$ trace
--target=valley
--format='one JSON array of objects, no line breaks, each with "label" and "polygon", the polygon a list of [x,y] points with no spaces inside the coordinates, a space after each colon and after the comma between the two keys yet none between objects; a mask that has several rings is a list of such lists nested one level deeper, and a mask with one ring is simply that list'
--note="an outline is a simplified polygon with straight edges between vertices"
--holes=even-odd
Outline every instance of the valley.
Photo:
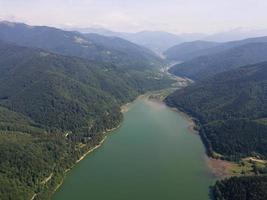
[{"label": "valley", "polygon": [[241,38],[235,41],[221,40],[203,40],[209,37],[202,34],[192,33],[177,35],[160,31],[143,31],[135,33],[125,33],[106,31],[102,35],[95,29],[69,30],[47,26],[39,26],[16,22],[0,21],[0,200],[45,200],[92,199],[103,200],[107,199],[122,200],[148,199],[225,200],[267,200],[267,41],[267,37]]}]

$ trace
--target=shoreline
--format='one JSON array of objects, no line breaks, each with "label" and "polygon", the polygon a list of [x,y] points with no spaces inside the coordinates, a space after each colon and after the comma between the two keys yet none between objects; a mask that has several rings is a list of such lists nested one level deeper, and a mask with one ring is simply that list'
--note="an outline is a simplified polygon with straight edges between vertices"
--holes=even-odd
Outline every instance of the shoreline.
[{"label": "shoreline", "polygon": [[166,106],[173,111],[178,113],[184,118],[188,121],[189,124],[187,128],[188,128],[189,131],[198,135],[199,135],[199,132],[196,130],[197,126],[194,120],[191,116],[186,113],[182,111],[177,108],[172,107],[168,106],[165,102],[159,99],[154,98],[150,98],[150,95],[154,95],[152,94],[148,95],[147,95],[146,99],[149,101],[156,103],[158,103]]},{"label": "shoreline", "polygon": [[189,123],[188,130],[193,133],[198,135],[205,149],[205,161],[210,171],[216,178],[217,179],[221,179],[219,180],[229,177],[236,175],[231,171],[237,164],[237,163],[232,162],[214,158],[211,157],[207,155],[206,148],[207,148],[197,128],[198,127],[193,117],[188,114],[187,113],[182,111],[177,108],[174,108],[170,107],[173,111],[177,112],[185,118]]},{"label": "shoreline", "polygon": [[189,122],[188,129],[191,133],[196,134],[201,138],[198,139],[200,139],[205,149],[205,153],[204,154],[205,158],[204,158],[208,168],[213,175],[218,179],[223,179],[234,175],[234,174],[230,172],[230,171],[232,167],[235,163],[232,162],[219,159],[216,159],[208,156],[208,155],[206,152],[206,147],[203,141],[200,136],[199,131],[195,128],[197,128],[197,125],[192,117],[186,113],[182,111],[177,108],[170,107],[167,105],[165,105],[172,109],[175,112],[177,112]]},{"label": "shoreline", "polygon": [[[217,179],[222,179],[233,176],[237,176],[236,175],[233,171],[233,169],[238,167],[237,163],[209,157],[205,150],[204,157],[204,163],[205,161],[208,168],[208,169],[211,173]],[[199,132],[197,129],[197,125],[193,117],[177,108],[168,106],[165,102],[157,98],[150,98],[150,96],[154,93],[150,93],[142,97],[146,99],[145,100],[164,105],[174,112],[176,112],[184,118],[188,123],[187,129],[192,133],[197,135],[201,138],[199,138],[204,146],[206,150],[206,147],[203,141],[200,136]]]},{"label": "shoreline", "polygon": [[86,158],[90,153],[92,153],[103,145],[106,140],[108,136],[107,134],[116,130],[119,128],[120,128],[121,124],[120,123],[117,127],[110,129],[107,130],[102,133],[105,134],[106,134],[103,139],[99,142],[99,144],[94,147],[90,149],[82,155],[79,159],[75,161],[75,164],[71,167],[67,169],[64,171],[64,175],[61,182],[57,186],[54,190],[52,195],[61,187],[64,182],[64,180],[66,176],[67,173],[72,169],[80,162]]},{"label": "shoreline", "polygon": [[[175,108],[169,107],[175,112],[177,112],[189,122],[188,130],[192,133],[196,134],[201,138],[199,138],[201,141],[205,149],[205,153],[204,154],[205,158],[204,159],[208,168],[212,174],[214,176],[219,180],[233,176],[235,176],[234,172],[231,170],[234,168],[238,165],[237,163],[224,160],[220,159],[216,159],[209,156],[208,155],[206,151],[206,147],[202,139],[198,130],[197,129],[197,125],[193,117],[182,111],[177,108]],[[166,106],[170,107],[167,105],[166,105]]]},{"label": "shoreline", "polygon": [[[61,181],[56,187],[53,192],[51,196],[53,196],[55,193],[62,185],[63,184],[66,177],[66,174],[80,162],[86,158],[89,154],[93,152],[99,148],[103,145],[107,138],[109,133],[114,131],[120,128],[122,123],[122,121],[118,126],[111,129],[108,129],[103,132],[103,134],[105,134],[104,138],[99,142],[99,144],[94,147],[90,149],[86,152],[77,160],[75,162],[73,166],[69,168],[64,171],[62,180]],[[129,111],[129,106],[140,97],[144,95],[139,95],[134,101],[127,103],[121,106],[121,113],[123,114]],[[31,200],[35,200],[34,199],[37,195],[36,193]]]},{"label": "shoreline", "polygon": [[[125,104],[121,106],[121,113],[123,114],[129,111],[131,104],[135,102],[136,100],[140,99],[144,99],[153,102],[165,105],[173,111],[178,113],[188,121],[188,127],[187,127],[190,132],[196,134],[200,136],[199,131],[197,131],[197,125],[192,117],[186,113],[176,108],[168,106],[165,102],[159,99],[155,98],[149,98],[154,94],[160,91],[151,91],[144,94],[139,95],[136,99],[131,102]],[[229,167],[236,163],[231,162],[213,158],[208,156],[206,152],[205,155],[205,161],[207,165],[207,166],[213,175],[218,179],[220,179],[228,177],[234,175],[233,173],[229,174]],[[121,127],[122,121],[117,127],[104,131],[103,134],[106,134],[104,138],[99,142],[99,144],[94,147],[86,152],[77,160],[73,166],[68,169],[65,170],[64,173],[62,180],[53,191],[52,196],[62,185],[66,177],[67,172],[68,172],[80,162],[83,160],[91,153],[102,146],[106,140],[108,136],[107,133],[112,132],[116,130]],[[203,145],[205,146],[201,138],[199,139],[201,140]]]},{"label": "shoreline", "polygon": [[233,162],[223,160],[219,159],[212,158],[206,155],[206,162],[209,168],[212,173],[216,178],[221,180],[222,179],[228,178],[237,175],[231,170],[234,168],[238,166],[238,164]]},{"label": "shoreline", "polygon": [[126,103],[126,104],[121,106],[121,113],[123,114],[129,111],[130,108],[129,108],[132,102],[128,103]]},{"label": "shoreline", "polygon": [[[209,157],[205,149],[205,161],[209,170],[217,179],[221,179],[229,177],[236,175],[235,174],[232,170],[234,168],[239,165],[236,163],[219,159],[214,159],[216,158]],[[178,113],[189,123],[187,128],[190,132],[199,136],[201,135],[197,129],[197,125],[193,117],[188,114],[187,113],[182,111],[177,108],[168,106],[165,102],[157,98],[148,98],[154,93],[150,93],[145,96],[148,101],[151,101],[156,103],[163,104],[169,108],[174,112]],[[201,137],[200,138],[200,139],[206,150],[206,147]]]},{"label": "shoreline", "polygon": [[[73,166],[69,168],[64,171],[62,180],[61,181],[55,188],[53,191],[52,196],[51,194],[51,198],[55,193],[62,185],[63,184],[66,177],[66,174],[72,169],[80,162],[85,159],[88,155],[97,149],[100,148],[105,141],[107,137],[107,135],[99,142],[100,143],[86,152],[77,160],[75,162]],[[32,198],[31,200],[33,200]]]},{"label": "shoreline", "polygon": [[[75,166],[77,164],[84,159],[84,158],[95,150],[99,148],[100,146],[101,148],[101,146],[105,141],[107,137],[106,135],[99,143],[99,144],[94,147],[93,148],[89,150],[80,157],[75,163]],[[69,168],[68,172],[70,170]]]},{"label": "shoreline", "polygon": [[[199,132],[197,124],[194,118],[187,113],[175,107],[168,106],[162,99],[156,97],[161,95],[164,91],[168,90],[169,88],[164,89],[166,90],[162,90],[151,92],[149,92],[143,95],[148,101],[151,101],[157,103],[163,104],[169,108],[173,111],[178,113],[187,120],[189,124],[187,128],[191,133],[196,134],[199,136],[202,143],[205,149],[205,154],[204,152],[205,160],[207,166],[213,175],[218,179],[221,179],[235,175],[234,174],[231,170],[234,166],[238,165],[237,163],[213,158],[209,156],[208,156],[206,147],[207,148]],[[178,77],[178,83],[180,79],[181,78],[184,82],[184,78]],[[155,98],[152,94],[156,94]],[[192,81],[190,80],[186,80],[190,82]]]},{"label": "shoreline", "polygon": [[[179,113],[182,117],[186,119],[189,123],[188,127],[187,127],[189,131],[200,136],[199,132],[197,130],[197,125],[194,120],[195,119],[186,113],[176,108],[174,108],[170,107],[172,109],[170,110],[172,110]],[[166,107],[167,106],[169,107],[169,106],[166,103]]]},{"label": "shoreline", "polygon": [[[248,163],[258,164],[257,163],[263,164],[267,164],[267,160],[263,160],[255,157],[247,157],[243,158],[238,162],[230,161],[212,157],[207,154],[206,148],[207,148],[202,138],[200,133],[199,133],[197,124],[193,117],[177,108],[170,107],[173,111],[177,112],[189,122],[189,126],[188,127],[189,131],[196,134],[200,136],[200,139],[205,149],[205,162],[206,162],[209,169],[214,176],[219,180],[232,177],[234,176],[255,175],[251,166],[247,164]],[[242,163],[247,163],[246,164],[246,166],[242,166],[241,162]],[[167,104],[165,105],[169,107]]]},{"label": "shoreline", "polygon": [[[123,114],[129,111],[130,107],[130,105],[134,102],[139,99],[142,99],[156,103],[158,103],[164,105],[173,111],[178,113],[188,122],[188,126],[187,127],[190,132],[194,134],[200,135],[198,131],[196,130],[197,126],[197,125],[192,117],[186,113],[176,108],[171,107],[167,105],[164,101],[158,99],[148,98],[154,93],[152,92],[147,92],[147,93],[140,95],[134,100],[121,106],[121,111]],[[216,177],[216,179],[220,179],[224,178],[229,177],[229,170],[229,166],[231,167],[233,163],[226,161],[215,159],[210,157],[205,153],[204,152],[205,160],[206,164],[212,175]],[[88,155],[102,146],[106,140],[108,136],[107,133],[112,132],[121,127],[123,120],[117,127],[110,129],[108,129],[102,133],[106,134],[103,139],[99,142],[99,144],[94,147],[83,154],[75,163],[72,167],[66,170],[65,171],[62,180],[53,191],[53,195],[63,184],[67,173],[80,162],[85,159]],[[203,145],[205,146],[203,142],[200,137],[200,141],[201,140]],[[233,174],[230,175],[231,177]]]},{"label": "shoreline", "polygon": [[[174,132],[172,131],[177,132],[176,129],[174,128],[169,129],[168,127],[172,127],[173,123],[176,128],[175,124],[178,122],[174,120],[172,123],[166,123],[166,125],[163,123],[164,124],[156,123],[163,120],[161,119],[165,119],[165,116],[167,117],[167,116],[169,117],[170,115],[170,119],[174,117],[176,118],[178,113],[176,112],[174,112],[170,109],[171,108],[166,106],[165,105],[164,102],[160,102],[160,103],[165,106],[161,106],[160,105],[154,104],[155,107],[159,107],[165,110],[161,110],[158,112],[164,113],[164,114],[158,118],[157,119],[153,119],[154,114],[152,111],[152,115],[145,115],[144,119],[148,119],[148,116],[152,116],[152,123],[156,124],[155,126],[156,128],[158,124],[163,127],[167,126],[166,130],[165,128],[157,130],[159,133],[160,134],[164,133],[165,130],[168,131],[166,135],[167,136],[169,137],[169,132]],[[183,118],[183,117],[178,116],[179,127],[180,126],[184,127],[182,129],[184,133],[184,131],[191,136],[189,138],[193,138],[197,143],[198,138],[192,134],[188,133],[186,126],[187,127],[189,124]],[[149,108],[147,109],[140,109],[142,110],[142,113],[152,108],[146,106],[149,106],[145,104],[148,104],[147,103],[143,101],[148,98],[145,98],[145,96],[141,96],[138,101],[135,102],[139,105],[141,105],[141,107],[142,108]],[[62,190],[71,189],[71,184],[68,184],[68,187],[65,188],[65,183],[63,186],[55,196],[55,198],[59,197],[62,195],[64,199],[64,191]],[[97,166],[101,164],[101,166],[105,166],[110,162],[104,158],[104,157],[99,160],[105,160],[105,162],[101,162],[96,164],[92,169],[98,169]],[[91,184],[94,185],[95,180],[90,180],[92,181],[85,181],[82,183],[91,187]],[[131,115],[132,112],[136,113],[134,107],[135,109],[136,107],[138,111],[140,111],[138,105],[137,108],[135,103],[134,105],[131,106],[132,110],[129,114]],[[173,151],[173,149],[169,149],[173,152],[173,154],[170,155],[175,155],[174,157],[174,161],[176,156],[177,159],[177,154],[179,159],[180,155],[180,154],[174,153],[176,152],[178,151]],[[81,174],[86,173],[87,169],[86,166],[78,173]],[[98,176],[94,177],[97,181],[98,179],[101,180],[105,180],[105,176],[103,174],[100,179],[99,178]],[[177,169],[174,168],[174,174],[179,174],[183,175],[185,173],[181,172],[177,172]],[[135,130],[135,128],[138,127],[139,123],[139,121],[138,120],[137,126],[135,127],[130,126],[129,130]],[[71,183],[73,184],[74,183],[75,185],[76,180],[78,180],[80,179],[75,177],[75,179],[71,179]],[[196,162],[200,164],[200,166],[205,166],[205,162],[204,164],[201,160],[200,162]],[[144,133],[148,131],[147,126],[141,130],[145,132]],[[167,138],[166,143],[168,148],[168,143],[171,141],[168,139]],[[171,133],[171,139],[174,138],[178,138],[174,136],[173,135],[173,134]],[[193,169],[192,172],[196,171],[196,172],[198,171],[197,168],[199,168],[199,166],[197,166],[196,169],[197,170]],[[172,159],[170,159],[170,166],[173,165]],[[107,183],[107,187],[105,184],[104,190],[106,187],[107,189],[110,183]],[[109,139],[108,142],[104,144],[106,145],[110,145]],[[126,117],[124,122],[128,121],[128,117]],[[85,187],[84,192],[86,195],[87,190]],[[99,168],[102,170],[99,170],[101,176],[101,171],[103,172],[102,168]],[[110,154],[106,154],[108,155],[104,155],[108,158]],[[71,198],[73,198],[77,195],[73,194],[72,193],[73,197]],[[144,148],[146,148],[146,143],[144,143]],[[68,194],[67,195],[66,193],[65,198],[68,198]],[[132,118],[130,118],[130,121],[135,120]],[[200,145],[200,147],[202,146],[201,145],[198,141],[198,146]],[[138,113],[137,118],[137,120],[140,115]],[[102,149],[106,149],[105,145]],[[170,152],[167,150],[166,152],[169,154]],[[117,168],[116,164],[113,168]],[[95,196],[97,199],[97,194],[98,196],[97,192]],[[148,156],[144,155],[144,159],[145,158]],[[165,114],[165,111],[168,115],[163,115]],[[148,142],[149,142],[151,138],[149,139],[148,137]],[[138,140],[137,142],[134,146],[137,144],[138,146]],[[125,139],[124,137],[122,141],[126,140]],[[166,118],[166,121],[170,121]],[[179,137],[178,139],[178,145],[179,143]],[[190,144],[191,146],[191,144],[189,141],[188,145]],[[196,148],[197,150],[202,148]],[[92,155],[95,157],[96,155],[97,154]],[[91,163],[87,163],[89,167],[89,165]],[[101,149],[101,152],[97,152],[100,153],[103,151]],[[101,181],[100,182],[100,188],[101,186]],[[182,125],[185,123],[186,123],[186,125]],[[124,123],[123,126],[125,129]],[[194,146],[194,142],[192,145],[193,146]],[[190,172],[192,171],[191,170],[188,170]],[[67,183],[68,181],[68,176],[67,179]],[[144,121],[146,120],[142,120],[142,122]],[[195,137],[191,137],[192,135]],[[132,139],[130,136],[130,140]],[[184,137],[186,138],[188,139],[188,137]],[[159,140],[160,141],[161,141],[160,137]],[[153,153],[153,149],[151,152]],[[190,158],[192,157],[188,155]],[[86,162],[89,160],[85,160]],[[145,107],[142,107],[142,106],[144,106],[145,105]],[[112,141],[112,138],[108,138],[111,139]],[[173,143],[176,144],[177,142]],[[152,102],[149,100],[148,100],[148,101]],[[135,116],[134,116],[135,118],[137,117]],[[148,136],[151,137],[151,135]],[[130,141],[129,141],[130,143],[132,142]],[[118,145],[120,143],[119,141]],[[165,154],[166,153],[162,154],[165,155]],[[146,168],[143,169],[146,170]],[[157,172],[157,170],[154,171]],[[191,176],[194,177],[194,175]],[[142,99],[144,100],[139,100]],[[188,119],[190,118],[185,118]],[[150,129],[153,130],[155,129]],[[91,161],[90,157],[89,158]],[[201,178],[196,178],[199,179]],[[190,188],[190,183],[189,186]],[[150,104],[152,104],[151,102]],[[163,116],[163,118],[161,117]],[[181,124],[180,122],[181,120]],[[123,133],[122,135],[124,135]],[[136,138],[138,139],[138,137]],[[127,151],[126,153],[128,153]],[[137,153],[136,155],[138,155]],[[161,159],[160,161],[162,161]],[[191,174],[193,173],[189,173]],[[193,181],[192,183],[194,183]],[[83,192],[82,190],[81,192]],[[149,126],[149,123],[148,124]],[[152,136],[153,138],[153,135]],[[122,149],[123,151],[123,148]],[[149,164],[149,161],[148,162]],[[179,164],[178,165],[179,167]],[[112,182],[111,183],[112,185]],[[153,185],[153,182],[152,183]],[[208,188],[208,185],[207,186]],[[88,195],[89,197],[89,194]]]},{"label": "shoreline", "polygon": [[94,147],[86,152],[77,160],[76,160],[75,164],[71,167],[65,170],[64,173],[64,177],[63,177],[61,182],[57,186],[53,192],[53,194],[60,188],[64,181],[66,174],[80,162],[84,159],[85,159],[87,155],[88,155],[97,149],[102,146],[102,145],[105,141],[107,137],[106,135],[99,143],[99,144]]}]

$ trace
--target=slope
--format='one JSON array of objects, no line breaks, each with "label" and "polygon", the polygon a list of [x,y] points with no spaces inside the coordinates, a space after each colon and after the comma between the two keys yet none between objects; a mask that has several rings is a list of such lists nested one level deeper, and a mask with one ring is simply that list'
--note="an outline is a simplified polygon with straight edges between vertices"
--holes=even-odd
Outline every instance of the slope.
[{"label": "slope", "polygon": [[92,61],[114,63],[118,67],[126,69],[139,69],[139,70],[155,68],[161,66],[162,60],[151,51],[143,47],[137,45],[125,40],[114,37],[107,37],[94,34],[83,35],[83,34],[76,32],[64,31],[56,28],[41,26],[30,26],[22,23],[0,22],[0,40],[23,46],[39,48],[60,54],[81,57]]},{"label": "slope", "polygon": [[95,146],[104,138],[103,132],[118,126],[122,119],[120,109],[121,105],[132,100],[139,94],[148,90],[164,88],[173,82],[155,71],[143,72],[129,70],[127,73],[112,64],[105,64],[90,62],[86,59],[64,56],[48,52],[43,50],[17,46],[0,42],[0,173],[0,200],[12,199],[17,200],[31,199],[35,194],[37,199],[49,199],[50,195],[61,182],[65,171],[73,166],[82,155]]},{"label": "slope", "polygon": [[218,53],[205,56],[198,57],[189,61],[177,65],[170,69],[170,72],[176,75],[181,76],[185,76],[196,80],[201,79],[229,70],[239,67],[265,61],[267,61],[267,43],[251,43],[232,48]]},{"label": "slope", "polygon": [[199,123],[200,131],[203,140],[207,148],[209,155],[216,157],[218,156],[226,159],[235,160],[249,156],[258,156],[264,159],[267,159],[267,125],[266,121],[267,113],[267,62],[256,64],[251,66],[243,67],[219,74],[205,80],[199,81],[185,89],[178,91],[167,97],[166,101],[168,105],[176,107],[185,111],[197,119]]},{"label": "slope", "polygon": [[199,52],[204,50],[218,46],[220,43],[205,41],[197,40],[199,41],[186,42],[172,47],[166,50],[164,53],[167,59],[177,61],[183,61],[191,59],[193,57],[195,57],[194,54],[199,54]]}]

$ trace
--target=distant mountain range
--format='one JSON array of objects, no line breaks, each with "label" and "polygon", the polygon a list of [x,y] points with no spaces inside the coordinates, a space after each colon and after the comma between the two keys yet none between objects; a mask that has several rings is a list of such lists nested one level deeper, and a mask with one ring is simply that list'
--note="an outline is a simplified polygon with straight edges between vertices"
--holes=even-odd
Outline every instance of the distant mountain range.
[{"label": "distant mountain range", "polygon": [[164,56],[165,55],[167,59],[178,61],[185,61],[190,60],[197,57],[214,54],[217,53],[239,46],[251,43],[254,43],[267,42],[267,36],[263,36],[265,37],[248,38],[248,39],[232,41],[223,43],[218,43],[206,41],[200,41],[202,40],[196,41],[188,42],[177,45],[171,48],[164,52]]},{"label": "distant mountain range", "polygon": [[[185,76],[196,80],[205,78],[216,74],[222,72],[235,68],[246,65],[253,64],[260,62],[267,61],[267,37],[260,37],[258,38],[254,38],[243,40],[225,43],[215,45],[215,47],[207,47],[211,44],[205,46],[208,48],[206,50],[203,45],[202,50],[196,51],[191,54],[186,55],[188,60],[183,63],[176,65],[170,69],[170,72],[175,74],[179,76]],[[192,48],[194,49],[194,43],[191,43]]]},{"label": "distant mountain range", "polygon": [[231,30],[217,33],[210,35],[206,36],[208,37],[203,38],[204,40],[218,42],[227,42],[237,40],[242,40],[247,38],[258,37],[267,36],[267,29],[255,29],[255,30],[243,28],[237,28]]},{"label": "distant mountain range", "polygon": [[196,40],[205,37],[205,34],[194,33],[182,34],[177,35],[175,34],[162,31],[144,31],[133,33],[119,32],[111,31],[107,29],[101,28],[74,28],[70,29],[66,29],[76,31],[83,33],[95,33],[111,37],[118,37],[123,38],[134,43],[141,45],[150,49],[159,54],[171,47],[177,44],[184,43],[182,42]]},{"label": "distant mountain range", "polygon": [[220,43],[214,42],[205,41],[197,40],[198,41],[187,42],[176,45],[170,48],[163,53],[166,57],[168,60],[181,61],[189,60],[200,55],[204,53],[204,50],[215,47],[220,45]]},{"label": "distant mountain range", "polygon": [[106,36],[113,36],[120,37],[135,43],[146,47],[150,49],[159,54],[176,45],[186,42],[191,42],[196,40],[200,40],[214,42],[227,42],[236,40],[240,40],[253,37],[261,37],[267,35],[267,30],[250,30],[242,28],[237,28],[229,31],[221,32],[213,34],[193,33],[185,33],[175,34],[162,31],[143,31],[134,33],[120,32],[113,31],[103,28],[67,28],[67,30],[77,31],[83,33],[95,33]]},{"label": "distant mountain range", "polygon": [[95,34],[82,34],[78,32],[69,31],[65,31],[56,28],[43,26],[30,26],[22,23],[0,22],[0,40],[28,47],[41,48],[56,53],[84,58],[92,61],[113,63],[118,67],[128,69],[140,69],[157,68],[162,65],[162,60],[154,53],[150,50],[128,41],[117,37],[108,37]]}]

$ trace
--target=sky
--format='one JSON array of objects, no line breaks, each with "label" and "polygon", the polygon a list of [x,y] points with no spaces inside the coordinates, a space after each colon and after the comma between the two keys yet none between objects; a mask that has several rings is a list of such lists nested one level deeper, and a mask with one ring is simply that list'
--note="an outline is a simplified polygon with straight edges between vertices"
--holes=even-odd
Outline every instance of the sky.
[{"label": "sky", "polygon": [[0,0],[0,19],[3,20],[23,22],[33,25],[47,25],[61,27],[102,27],[116,31],[129,32],[135,32],[145,30],[156,30],[167,31],[175,33],[191,33],[195,32],[202,33],[212,33],[234,29],[240,27],[251,29],[267,29],[267,0]]}]

